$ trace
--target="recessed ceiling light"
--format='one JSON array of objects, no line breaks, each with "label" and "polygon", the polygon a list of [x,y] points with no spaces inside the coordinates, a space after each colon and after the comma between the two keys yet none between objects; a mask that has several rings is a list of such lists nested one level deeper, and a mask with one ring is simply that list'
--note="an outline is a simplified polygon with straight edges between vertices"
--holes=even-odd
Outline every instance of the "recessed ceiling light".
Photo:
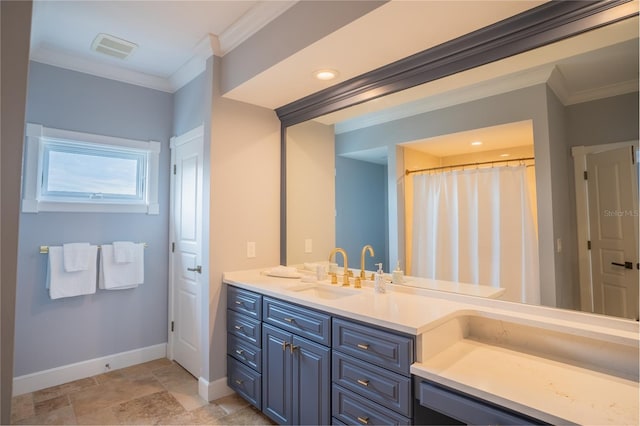
[{"label": "recessed ceiling light", "polygon": [[314,75],[317,79],[322,80],[329,80],[333,79],[337,77],[338,73],[336,70],[328,69],[323,69],[314,72]]},{"label": "recessed ceiling light", "polygon": [[471,142],[471,145],[473,146],[477,146],[482,145],[482,142],[480,141],[475,141]]},{"label": "recessed ceiling light", "polygon": [[500,154],[500,157],[507,157],[511,155],[507,153],[502,153],[504,154]]}]

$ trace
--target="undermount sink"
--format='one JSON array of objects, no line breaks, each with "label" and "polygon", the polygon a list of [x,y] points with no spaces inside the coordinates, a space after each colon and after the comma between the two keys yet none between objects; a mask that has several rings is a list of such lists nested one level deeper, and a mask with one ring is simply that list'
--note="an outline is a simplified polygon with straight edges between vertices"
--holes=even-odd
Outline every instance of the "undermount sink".
[{"label": "undermount sink", "polygon": [[332,300],[350,296],[357,294],[357,290],[338,287],[332,287],[325,285],[300,285],[286,289],[299,294],[304,294],[319,298]]}]

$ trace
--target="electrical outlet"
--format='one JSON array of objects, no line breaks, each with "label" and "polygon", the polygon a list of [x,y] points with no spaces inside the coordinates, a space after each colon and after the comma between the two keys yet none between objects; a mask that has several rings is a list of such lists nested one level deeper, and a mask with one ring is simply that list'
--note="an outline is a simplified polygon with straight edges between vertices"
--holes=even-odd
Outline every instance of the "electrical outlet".
[{"label": "electrical outlet", "polygon": [[255,258],[256,256],[256,243],[254,242],[247,242],[247,257],[250,258]]},{"label": "electrical outlet", "polygon": [[307,253],[312,253],[312,239],[308,238],[309,239],[305,239],[304,244],[304,252]]}]

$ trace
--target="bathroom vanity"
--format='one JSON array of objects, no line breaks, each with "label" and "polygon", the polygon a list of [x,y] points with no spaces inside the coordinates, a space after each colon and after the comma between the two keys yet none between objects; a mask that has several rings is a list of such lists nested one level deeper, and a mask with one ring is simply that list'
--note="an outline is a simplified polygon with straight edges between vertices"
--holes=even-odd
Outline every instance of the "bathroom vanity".
[{"label": "bathroom vanity", "polygon": [[279,424],[597,424],[638,424],[639,396],[638,370],[639,330],[637,323],[619,319],[405,286],[390,286],[388,294],[377,294],[368,286],[358,289],[325,283],[304,283],[299,279],[270,277],[255,270],[225,273],[224,281],[227,285],[228,385]]}]

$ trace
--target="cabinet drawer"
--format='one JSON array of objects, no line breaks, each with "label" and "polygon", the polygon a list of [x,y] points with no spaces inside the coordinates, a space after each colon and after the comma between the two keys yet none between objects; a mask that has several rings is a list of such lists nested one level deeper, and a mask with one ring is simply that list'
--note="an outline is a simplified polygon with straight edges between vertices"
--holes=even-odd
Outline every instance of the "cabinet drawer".
[{"label": "cabinet drawer", "polygon": [[419,397],[421,405],[465,423],[480,424],[507,425],[521,425],[544,424],[540,421],[521,414],[511,412],[505,408],[501,408],[471,397],[457,393],[423,381],[419,384],[420,393]]},{"label": "cabinet drawer", "polygon": [[262,313],[262,296],[258,294],[232,286],[227,286],[227,308],[242,313],[256,319],[261,319]]},{"label": "cabinet drawer", "polygon": [[332,415],[338,420],[346,424],[353,425],[407,425],[411,424],[410,419],[386,408],[380,406],[370,401],[365,398],[334,384],[332,390]]},{"label": "cabinet drawer", "polygon": [[263,300],[263,311],[264,321],[277,326],[282,329],[292,332],[302,337],[305,337],[313,341],[329,346],[330,340],[331,316],[285,302],[265,297]]},{"label": "cabinet drawer", "polygon": [[412,338],[398,335],[374,328],[338,319],[333,319],[333,348],[361,360],[386,368],[410,377],[409,369],[414,359],[414,342]]},{"label": "cabinet drawer", "polygon": [[232,334],[253,344],[259,348],[261,345],[261,323],[259,321],[238,313],[231,310],[227,310],[227,331]]},{"label": "cabinet drawer", "polygon": [[333,382],[361,395],[370,400],[385,406],[407,417],[411,417],[411,379],[406,377],[355,359],[340,353],[334,350],[332,358],[332,368]]},{"label": "cabinet drawer", "polygon": [[227,356],[227,366],[228,386],[234,390],[258,409],[261,409],[261,375],[250,368],[239,362],[231,356]]},{"label": "cabinet drawer", "polygon": [[260,348],[255,346],[240,338],[228,333],[227,336],[227,350],[229,355],[230,355],[239,361],[259,372],[261,372],[262,360],[262,352]]},{"label": "cabinet drawer", "polygon": [[334,417],[332,417],[331,420],[331,425],[336,426],[345,426],[347,425]]}]

